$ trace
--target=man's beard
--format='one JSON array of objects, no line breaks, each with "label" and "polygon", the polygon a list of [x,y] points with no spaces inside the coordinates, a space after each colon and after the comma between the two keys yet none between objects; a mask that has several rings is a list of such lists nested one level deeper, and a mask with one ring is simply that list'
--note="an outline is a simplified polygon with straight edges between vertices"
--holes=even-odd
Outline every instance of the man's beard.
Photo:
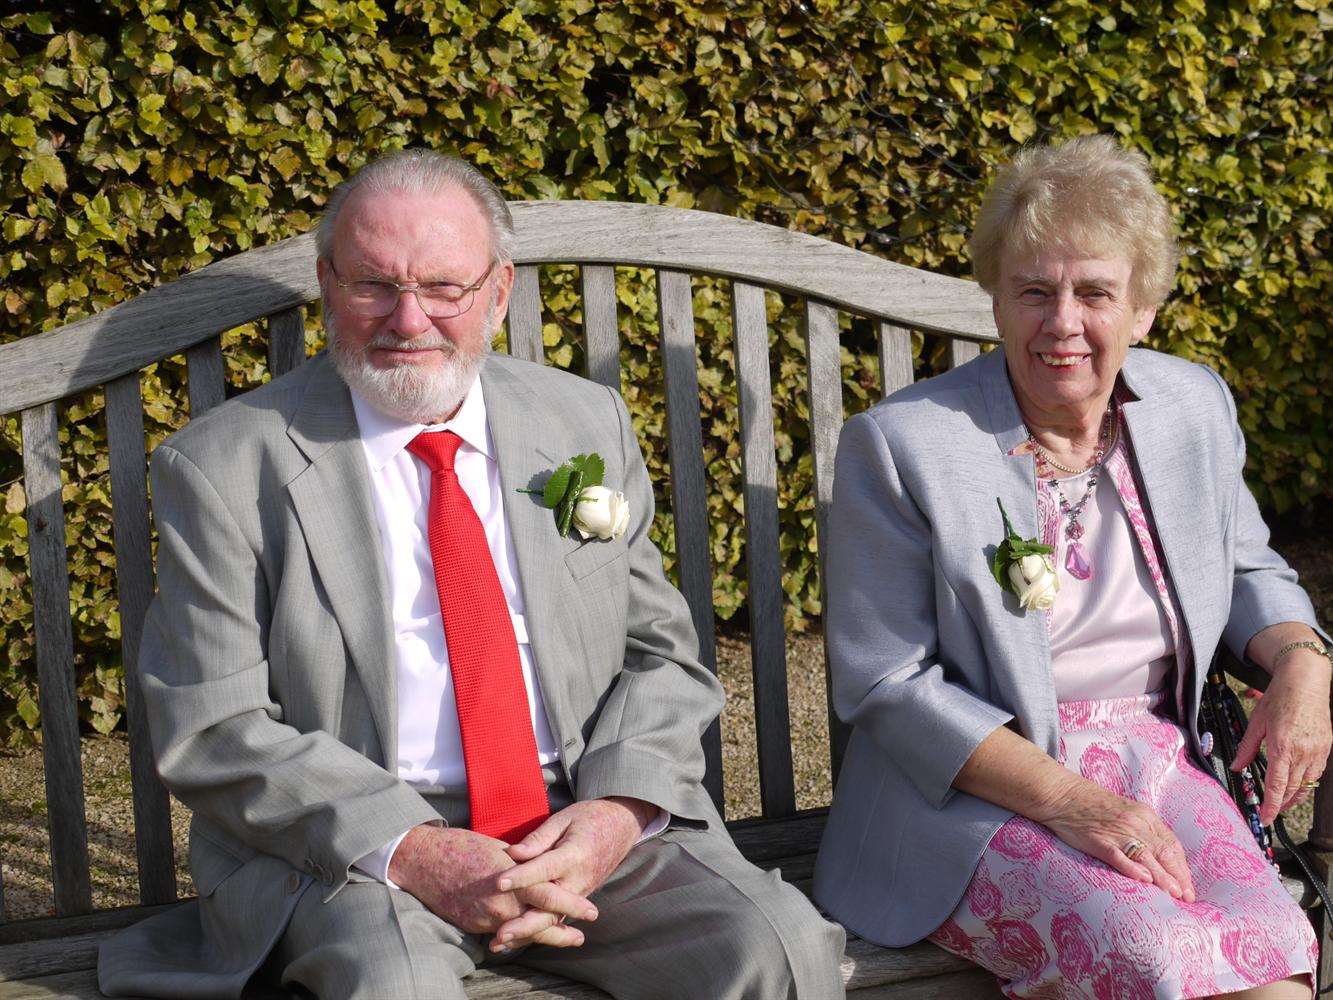
[{"label": "man's beard", "polygon": [[336,319],[330,309],[324,320],[334,366],[346,384],[382,413],[405,422],[427,424],[446,418],[456,410],[471,387],[490,350],[489,337],[494,322],[495,300],[493,294],[488,303],[483,328],[484,332],[475,345],[461,346],[435,331],[412,340],[411,348],[439,350],[445,362],[439,367],[424,371],[412,363],[386,368],[375,367],[369,355],[376,348],[402,349],[405,342],[392,334],[378,335],[359,349],[347,347],[338,333]]}]

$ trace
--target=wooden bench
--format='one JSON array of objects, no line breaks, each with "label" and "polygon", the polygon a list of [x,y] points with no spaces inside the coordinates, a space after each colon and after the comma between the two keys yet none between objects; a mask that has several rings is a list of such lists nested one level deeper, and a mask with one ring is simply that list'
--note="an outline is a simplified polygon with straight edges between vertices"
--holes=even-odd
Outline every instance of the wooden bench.
[{"label": "wooden bench", "polygon": [[[691,274],[729,278],[744,480],[746,562],[762,816],[729,824],[745,855],[807,889],[826,810],[798,811],[791,750],[766,290],[791,297],[803,323],[818,538],[825,536],[837,435],[844,419],[839,312],[867,318],[875,325],[883,395],[913,381],[912,329],[948,338],[948,363],[961,364],[996,339],[988,297],[971,282],[904,267],[824,240],[752,222],[681,209],[610,203],[515,203],[518,250],[507,337],[509,353],[544,363],[539,264],[580,264],[586,376],[619,389],[621,382],[615,267],[654,270],[667,407],[670,494],[679,580],[700,636],[704,661],[715,668],[714,612]],[[93,912],[75,693],[57,414],[60,399],[97,387],[104,390],[114,517],[114,540],[124,663],[135,664],[143,618],[154,587],[140,372],[147,365],[183,353],[188,364],[188,412],[198,414],[224,400],[223,332],[253,321],[267,322],[270,371],[277,377],[305,357],[305,305],[317,299],[314,237],[305,235],[218,262],[87,319],[0,347],[0,415],[20,412],[55,917],[5,923],[0,884],[0,998],[96,995],[96,946],[105,935],[177,901],[168,795],[156,777],[135,672],[127,668],[127,708],[141,906]],[[991,976],[928,944],[889,951],[852,938],[843,966],[847,987],[866,997],[924,998],[998,996]],[[500,968],[484,970],[467,981],[473,997],[601,997],[601,992],[544,975]],[[705,736],[710,794],[723,806],[721,737],[717,724]],[[836,776],[847,729],[830,717],[829,769]]]}]

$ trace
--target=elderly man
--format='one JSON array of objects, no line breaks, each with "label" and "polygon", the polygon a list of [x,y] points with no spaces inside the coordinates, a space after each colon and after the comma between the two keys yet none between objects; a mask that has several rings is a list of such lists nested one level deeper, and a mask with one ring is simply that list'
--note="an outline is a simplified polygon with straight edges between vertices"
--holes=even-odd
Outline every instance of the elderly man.
[{"label": "elderly man", "polygon": [[[720,685],[700,664],[686,604],[666,580],[649,536],[653,492],[622,400],[612,391],[565,373],[487,353],[513,282],[511,218],[501,194],[468,164],[425,151],[405,151],[374,162],[335,192],[318,233],[318,268],[331,349],[289,375],[200,417],[157,449],[152,462],[160,590],[147,618],[140,667],[160,774],[192,810],[191,865],[199,900],[127,930],[102,948],[99,980],[104,993],[235,997],[257,969],[322,997],[464,997],[460,980],[493,955],[596,984],[619,998],[840,996],[841,929],[822,920],[799,892],[740,857],[702,788],[701,733],[721,708]],[[604,463],[604,510],[583,510],[596,533],[562,535],[536,489],[571,456],[595,453]]]}]

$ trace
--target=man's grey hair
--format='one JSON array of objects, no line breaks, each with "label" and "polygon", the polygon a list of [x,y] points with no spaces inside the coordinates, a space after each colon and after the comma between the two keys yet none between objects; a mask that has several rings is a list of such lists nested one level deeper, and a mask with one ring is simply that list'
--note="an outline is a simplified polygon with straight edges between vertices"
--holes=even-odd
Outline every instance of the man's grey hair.
[{"label": "man's grey hair", "polygon": [[513,259],[514,233],[511,213],[503,196],[496,186],[475,167],[459,158],[420,148],[409,148],[386,155],[369,163],[337,187],[328,202],[316,233],[317,252],[320,260],[331,260],[337,219],[346,202],[355,192],[407,194],[437,194],[460,189],[470,195],[487,219],[490,232],[492,262],[501,265]]}]

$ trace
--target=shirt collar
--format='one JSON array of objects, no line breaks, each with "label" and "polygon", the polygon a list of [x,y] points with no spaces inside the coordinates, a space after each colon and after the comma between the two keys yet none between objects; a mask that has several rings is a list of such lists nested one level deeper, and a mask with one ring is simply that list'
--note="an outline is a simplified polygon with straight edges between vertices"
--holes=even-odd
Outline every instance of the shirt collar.
[{"label": "shirt collar", "polygon": [[458,410],[451,419],[441,424],[409,423],[387,415],[378,410],[354,389],[349,389],[365,454],[372,471],[379,472],[423,430],[450,430],[457,434],[465,444],[493,460],[494,452],[487,424],[485,401],[478,377],[473,382]]}]

